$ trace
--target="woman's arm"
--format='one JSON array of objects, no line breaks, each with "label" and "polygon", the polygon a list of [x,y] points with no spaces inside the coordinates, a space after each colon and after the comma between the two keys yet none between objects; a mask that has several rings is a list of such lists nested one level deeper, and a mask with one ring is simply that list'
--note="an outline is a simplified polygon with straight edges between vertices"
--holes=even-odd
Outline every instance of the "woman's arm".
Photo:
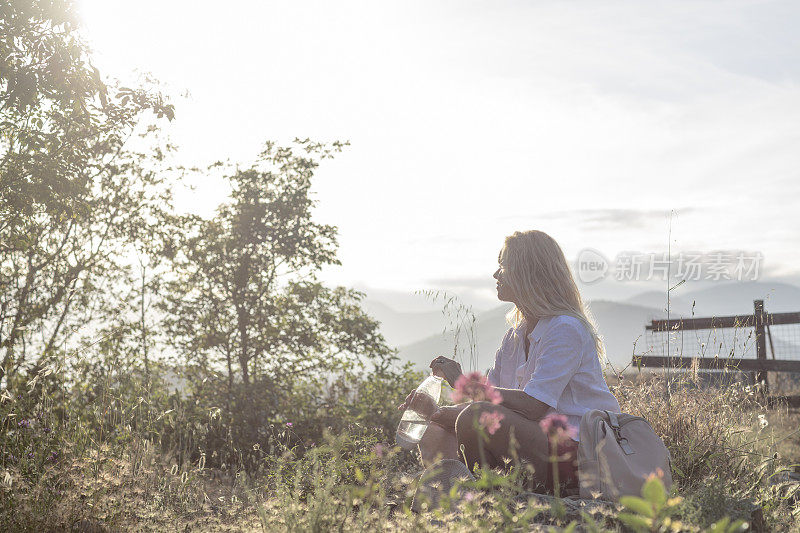
[{"label": "woman's arm", "polygon": [[502,405],[518,413],[529,420],[536,421],[544,417],[551,406],[531,396],[522,390],[517,389],[499,388],[495,388],[502,396],[501,406]]},{"label": "woman's arm", "polygon": [[457,419],[460,414],[469,404],[467,403],[461,403],[461,404],[442,406],[432,415],[430,420],[439,424],[451,432],[455,432],[455,424]]}]

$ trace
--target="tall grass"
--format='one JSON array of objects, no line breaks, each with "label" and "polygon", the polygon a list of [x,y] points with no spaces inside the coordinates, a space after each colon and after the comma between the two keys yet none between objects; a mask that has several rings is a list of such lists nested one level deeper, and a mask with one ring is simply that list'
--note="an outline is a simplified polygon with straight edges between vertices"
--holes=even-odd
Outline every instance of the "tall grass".
[{"label": "tall grass", "polygon": [[[664,375],[646,374],[621,380],[611,389],[619,400],[622,410],[645,417],[664,440],[671,454],[676,493],[686,495],[684,512],[696,525],[707,526],[726,515],[749,519],[753,509],[761,505],[776,511],[767,518],[775,529],[799,527],[791,508],[791,500],[773,500],[771,493],[776,472],[792,470],[800,456],[799,417],[785,406],[768,408],[765,400],[751,386],[740,384],[717,387],[702,387],[696,374],[687,371],[668,378]],[[663,401],[667,379],[671,379],[672,393],[669,401]],[[778,453],[778,446],[782,442],[787,453]]]},{"label": "tall grass", "polygon": [[[616,509],[565,518],[525,492],[518,473],[483,472],[479,480],[460,490],[468,496],[456,503],[455,493],[445,496],[443,507],[421,516],[410,511],[419,467],[413,454],[392,447],[392,435],[360,416],[355,408],[341,409],[339,424],[326,417],[298,415],[291,426],[274,424],[263,442],[225,441],[227,463],[214,462],[195,435],[218,432],[221,424],[214,412],[198,411],[158,383],[138,383],[133,373],[128,384],[104,379],[80,390],[51,374],[39,376],[32,386],[13,396],[5,392],[0,407],[2,454],[0,461],[0,520],[4,530],[170,530],[361,531],[384,530],[418,531],[439,530],[443,524],[456,531],[523,530],[537,523],[565,526],[571,521],[587,530],[622,529]],[[774,530],[795,530],[800,526],[794,508],[791,484],[773,485],[776,473],[791,466],[799,454],[798,417],[787,409],[768,409],[754,393],[743,386],[718,389],[703,389],[690,375],[675,384],[670,402],[664,401],[664,379],[658,375],[636,378],[626,377],[611,386],[625,411],[646,417],[665,441],[672,454],[676,494],[683,497],[675,510],[685,530],[708,528],[725,516],[750,520],[754,507],[762,507],[766,525]],[[393,412],[408,384],[401,384],[395,392],[381,386],[367,396],[372,409]],[[332,428],[309,427],[322,422]],[[320,435],[311,442],[303,435]]]}]

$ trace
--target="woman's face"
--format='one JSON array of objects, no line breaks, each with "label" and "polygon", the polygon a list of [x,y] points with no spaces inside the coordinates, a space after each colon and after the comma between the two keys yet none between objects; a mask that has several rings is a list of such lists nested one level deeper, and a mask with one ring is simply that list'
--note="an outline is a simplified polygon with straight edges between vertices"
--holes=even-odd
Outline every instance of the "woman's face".
[{"label": "woman's face", "polygon": [[512,292],[510,286],[505,283],[504,276],[505,272],[501,264],[492,276],[497,280],[497,295],[498,299],[502,301],[513,302],[514,297]]}]

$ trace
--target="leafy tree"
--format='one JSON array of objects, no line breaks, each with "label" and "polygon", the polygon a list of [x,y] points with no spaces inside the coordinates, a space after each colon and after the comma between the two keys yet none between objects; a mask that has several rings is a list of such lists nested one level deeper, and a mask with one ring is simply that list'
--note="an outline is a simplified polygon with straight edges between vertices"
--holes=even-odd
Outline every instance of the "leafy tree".
[{"label": "leafy tree", "polygon": [[[91,63],[88,49],[77,34],[73,3],[69,0],[32,0],[0,4],[0,352],[2,359],[0,378],[7,382],[26,364],[40,365],[96,313],[109,309],[105,289],[119,283],[126,244],[136,241],[146,242],[170,202],[164,174],[154,171],[153,162],[163,161],[166,148],[155,139],[157,117],[173,118],[173,108],[151,89],[108,86]],[[137,152],[130,149],[128,139],[141,136],[159,145]]]},{"label": "leafy tree", "polygon": [[393,398],[400,395],[391,384],[408,388],[410,372],[398,373],[393,365],[398,359],[378,331],[378,324],[360,309],[361,293],[340,287],[326,288],[315,276],[324,265],[336,264],[336,228],[312,220],[311,179],[320,162],[342,149],[341,142],[329,145],[296,140],[294,146],[279,146],[270,142],[251,167],[226,172],[232,190],[230,200],[220,205],[214,218],[182,217],[171,248],[176,250],[172,271],[173,279],[164,283],[161,306],[165,335],[182,361],[190,397],[189,403],[219,414],[205,431],[190,438],[209,455],[210,464],[258,465],[258,453],[252,452],[254,444],[268,450],[273,428],[289,421],[303,427],[308,440],[321,437],[323,427],[346,405],[353,407],[349,419],[377,420],[383,428],[396,413],[367,413],[358,402],[359,394],[373,394],[377,389],[368,385],[372,381],[381,382]]},{"label": "leafy tree", "polygon": [[[360,292],[323,286],[315,277],[323,265],[336,264],[336,227],[312,221],[311,178],[321,159],[330,158],[343,144],[324,145],[304,140],[286,148],[269,142],[252,167],[231,171],[227,177],[232,189],[231,200],[221,205],[212,219],[184,216],[175,242],[174,279],[165,285],[163,306],[167,336],[189,366],[219,371],[191,381],[198,396],[210,397],[224,389],[226,410],[249,428],[265,427],[267,421],[292,413],[291,401],[300,382],[304,388],[313,383],[321,400],[335,373],[360,368],[362,372],[388,368],[397,359],[378,332],[377,323],[360,310]],[[224,375],[225,383],[213,382]],[[254,434],[249,442],[257,442],[258,435]]]},{"label": "leafy tree", "polygon": [[[396,358],[360,305],[360,292],[323,286],[315,276],[324,265],[336,264],[336,228],[312,221],[311,179],[319,163],[342,149],[342,142],[325,145],[304,140],[286,148],[269,142],[252,167],[226,172],[233,193],[212,218],[174,215],[171,204],[171,176],[165,159],[171,147],[158,137],[162,119],[173,119],[173,109],[146,80],[140,88],[127,88],[102,80],[77,32],[71,0],[33,0],[0,5],[0,355],[2,388],[18,387],[47,362],[61,359],[81,336],[92,344],[71,358],[69,372],[48,374],[47,391],[58,390],[58,416],[87,421],[98,439],[114,438],[115,431],[134,427],[182,460],[201,449],[209,451],[209,464],[254,466],[259,458],[252,444],[267,445],[273,434],[270,424],[292,419],[298,426],[293,438],[319,442],[324,428],[353,422],[391,433],[398,413],[386,405],[396,403],[418,377],[407,369],[396,371]],[[156,354],[157,334],[166,334],[175,357],[181,356],[183,376]],[[146,299],[159,301],[159,332],[146,314]],[[190,386],[179,395],[167,384],[176,378]],[[147,258],[137,269],[135,255]],[[207,417],[224,410],[226,416]]]}]

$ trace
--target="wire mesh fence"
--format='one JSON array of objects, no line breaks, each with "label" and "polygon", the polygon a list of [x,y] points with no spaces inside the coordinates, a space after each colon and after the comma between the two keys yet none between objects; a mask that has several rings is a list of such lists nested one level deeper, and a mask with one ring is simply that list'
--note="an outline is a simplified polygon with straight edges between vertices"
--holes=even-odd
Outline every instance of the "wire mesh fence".
[{"label": "wire mesh fence", "polygon": [[[647,330],[641,345],[641,355],[672,357],[731,358],[753,359],[757,357],[756,328],[751,325],[730,328],[709,328],[688,330],[675,328],[667,331]],[[778,360],[800,360],[800,324],[765,325],[766,347],[766,358]]]},{"label": "wire mesh fence", "polygon": [[653,320],[646,328],[645,335],[638,345],[638,353],[634,358],[634,366],[667,369],[681,369],[704,374],[716,381],[725,374],[725,381],[738,381],[747,376],[752,383],[759,382],[766,386],[769,381],[797,385],[791,388],[800,388],[800,313],[781,313],[771,314],[764,311],[763,301],[755,300],[754,313],[750,315],[664,320]]}]

